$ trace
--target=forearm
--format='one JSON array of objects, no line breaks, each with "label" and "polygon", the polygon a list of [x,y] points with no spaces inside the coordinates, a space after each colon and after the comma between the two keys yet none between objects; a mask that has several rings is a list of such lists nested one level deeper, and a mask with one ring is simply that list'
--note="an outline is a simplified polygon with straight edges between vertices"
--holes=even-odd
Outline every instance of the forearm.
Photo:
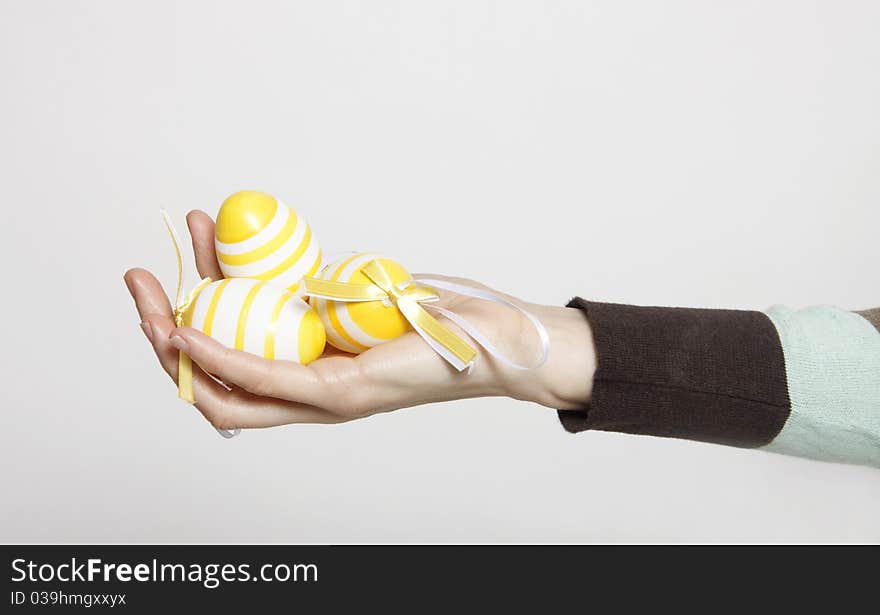
[{"label": "forearm", "polygon": [[640,307],[586,302],[577,298],[570,305],[586,316],[591,330],[583,345],[596,348],[596,369],[585,374],[592,380],[589,402],[574,412],[561,405],[560,418],[568,431],[603,430],[691,439],[745,447],[753,447],[814,458],[880,466],[880,334],[871,321],[880,323],[880,311],[860,315],[831,307],[818,307],[796,312],[781,307],[762,312]]}]

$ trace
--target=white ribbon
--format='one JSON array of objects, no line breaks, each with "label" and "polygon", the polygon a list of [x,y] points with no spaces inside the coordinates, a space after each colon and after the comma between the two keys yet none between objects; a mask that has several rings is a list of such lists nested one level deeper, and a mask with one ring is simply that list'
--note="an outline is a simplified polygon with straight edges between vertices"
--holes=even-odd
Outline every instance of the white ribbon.
[{"label": "white ribbon", "polygon": [[[433,305],[429,302],[422,302],[423,307],[441,314],[453,322],[466,332],[469,336],[494,358],[509,368],[520,370],[536,369],[542,366],[549,357],[550,345],[549,335],[546,329],[539,319],[526,309],[490,291],[447,281],[420,277],[414,279],[419,282],[431,287],[450,291],[458,294],[492,302],[507,306],[519,312],[528,319],[535,329],[540,339],[542,352],[541,357],[535,365],[529,366],[516,363],[507,357],[476,327],[459,315],[447,309]],[[469,373],[472,368],[472,364],[467,366]]]}]

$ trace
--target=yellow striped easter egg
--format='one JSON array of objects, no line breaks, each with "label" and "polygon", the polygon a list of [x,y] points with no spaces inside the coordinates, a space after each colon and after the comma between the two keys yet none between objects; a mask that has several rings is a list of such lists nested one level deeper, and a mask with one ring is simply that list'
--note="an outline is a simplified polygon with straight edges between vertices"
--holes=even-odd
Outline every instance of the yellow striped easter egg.
[{"label": "yellow striped easter egg", "polygon": [[215,246],[220,268],[226,278],[249,278],[264,281],[269,281],[302,295],[301,282],[302,277],[314,275],[321,266],[321,251],[309,225],[290,207],[268,194],[255,191],[240,191],[230,196],[223,202],[217,217],[215,232]]},{"label": "yellow striped easter egg", "polygon": [[324,328],[317,315],[305,302],[291,291],[267,281],[227,278],[204,287],[184,315],[184,325],[196,328],[228,347],[252,353],[270,359],[284,359],[306,364],[319,357],[323,352],[326,338]]},{"label": "yellow striped easter egg", "polygon": [[[396,338],[412,328],[396,306],[387,301],[345,302],[328,300],[312,296],[310,300],[326,330],[327,341],[333,346],[346,352],[359,353],[379,344]],[[317,277],[321,279],[359,284],[371,284],[370,280],[361,272],[361,268],[371,260],[379,260],[395,285],[410,279],[411,275],[400,265],[394,261],[376,254],[358,253],[340,259],[324,267]]]}]

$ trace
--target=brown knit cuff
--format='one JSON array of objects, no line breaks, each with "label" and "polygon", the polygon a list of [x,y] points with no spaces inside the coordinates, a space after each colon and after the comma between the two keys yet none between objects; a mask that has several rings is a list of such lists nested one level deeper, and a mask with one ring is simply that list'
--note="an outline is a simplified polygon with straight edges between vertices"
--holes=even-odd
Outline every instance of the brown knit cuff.
[{"label": "brown knit cuff", "polygon": [[873,309],[855,312],[867,320],[880,332],[880,308],[873,308]]},{"label": "brown knit cuff", "polygon": [[559,417],[565,429],[574,433],[590,429],[690,439],[746,447],[756,447],[769,443],[784,426],[790,410],[783,353],[776,330],[769,318],[760,312],[631,306],[590,302],[576,297],[567,305],[584,311],[591,325],[597,354],[597,365],[589,408],[582,411],[559,411]]}]

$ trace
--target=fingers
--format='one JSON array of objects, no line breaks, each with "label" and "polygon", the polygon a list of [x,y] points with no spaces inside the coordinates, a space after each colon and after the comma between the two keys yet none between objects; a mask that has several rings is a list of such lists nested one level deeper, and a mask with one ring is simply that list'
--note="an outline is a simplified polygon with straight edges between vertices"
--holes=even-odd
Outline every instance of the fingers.
[{"label": "fingers", "polygon": [[[178,369],[179,351],[170,344],[168,340],[175,328],[174,322],[169,318],[152,314],[146,318],[145,323],[149,328],[148,336],[161,365],[176,384],[178,379]],[[197,401],[196,406],[212,423],[223,416],[222,410],[224,393],[229,393],[222,385],[194,366],[193,382],[194,394]]]},{"label": "fingers", "polygon": [[[343,420],[313,407],[277,399],[261,398],[245,391],[227,389],[194,364],[193,379],[195,406],[216,429],[259,428],[295,423],[334,423]],[[175,330],[173,319],[158,315],[148,315],[144,323],[148,328],[148,335],[161,365],[173,380],[177,382],[179,350],[170,344],[169,338]]]},{"label": "fingers", "polygon": [[[193,385],[197,408],[211,424],[220,429],[254,428],[306,422],[317,423],[333,423],[344,419],[309,406],[276,399],[263,399],[243,391],[229,391],[194,364]],[[125,282],[135,300],[144,331],[161,365],[173,380],[177,383],[179,350],[170,344],[169,338],[175,330],[171,305],[160,284],[152,274],[142,269],[132,269],[125,274]]]},{"label": "fingers", "polygon": [[148,315],[144,317],[142,324],[145,333],[153,348],[162,367],[176,383],[177,379],[177,367],[178,353],[174,348],[167,343],[167,337],[175,327],[173,321],[170,317],[159,315]]},{"label": "fingers", "polygon": [[135,268],[126,272],[124,280],[136,304],[137,309],[142,321],[147,316],[153,314],[171,317],[172,313],[171,305],[160,283],[151,273],[143,269]]},{"label": "fingers", "polygon": [[[175,327],[173,320],[167,316],[155,315],[148,315],[144,320],[145,332],[152,345],[160,364],[176,384],[178,377],[178,367],[179,351],[170,344],[168,340]],[[194,370],[193,384],[195,396],[198,401],[197,406],[213,407],[222,400],[221,394],[226,392],[222,386],[202,372]]]},{"label": "fingers", "polygon": [[279,398],[323,410],[341,420],[349,420],[384,411],[436,401],[475,396],[487,389],[482,377],[463,379],[413,332],[371,349],[356,357],[339,356],[323,358],[305,366],[290,361],[267,360],[252,354],[230,349],[193,328],[183,327],[173,331],[170,343],[185,352],[205,371],[260,398]]},{"label": "fingers", "polygon": [[312,369],[289,361],[267,360],[252,354],[230,349],[195,329],[183,326],[173,332],[170,343],[177,348],[185,352],[206,371],[215,375],[225,382],[238,386],[256,395],[286,399],[317,406],[323,406],[327,396],[316,374]]},{"label": "fingers", "polygon": [[217,429],[256,428],[274,427],[289,424],[332,424],[344,422],[347,418],[304,404],[271,398],[257,396],[239,389],[225,393],[222,405],[210,403],[205,405],[197,401],[196,406]]},{"label": "fingers", "polygon": [[202,278],[209,277],[216,281],[224,277],[220,269],[215,250],[214,237],[214,222],[210,216],[201,210],[192,210],[187,216],[187,222],[190,232],[198,272]]}]

